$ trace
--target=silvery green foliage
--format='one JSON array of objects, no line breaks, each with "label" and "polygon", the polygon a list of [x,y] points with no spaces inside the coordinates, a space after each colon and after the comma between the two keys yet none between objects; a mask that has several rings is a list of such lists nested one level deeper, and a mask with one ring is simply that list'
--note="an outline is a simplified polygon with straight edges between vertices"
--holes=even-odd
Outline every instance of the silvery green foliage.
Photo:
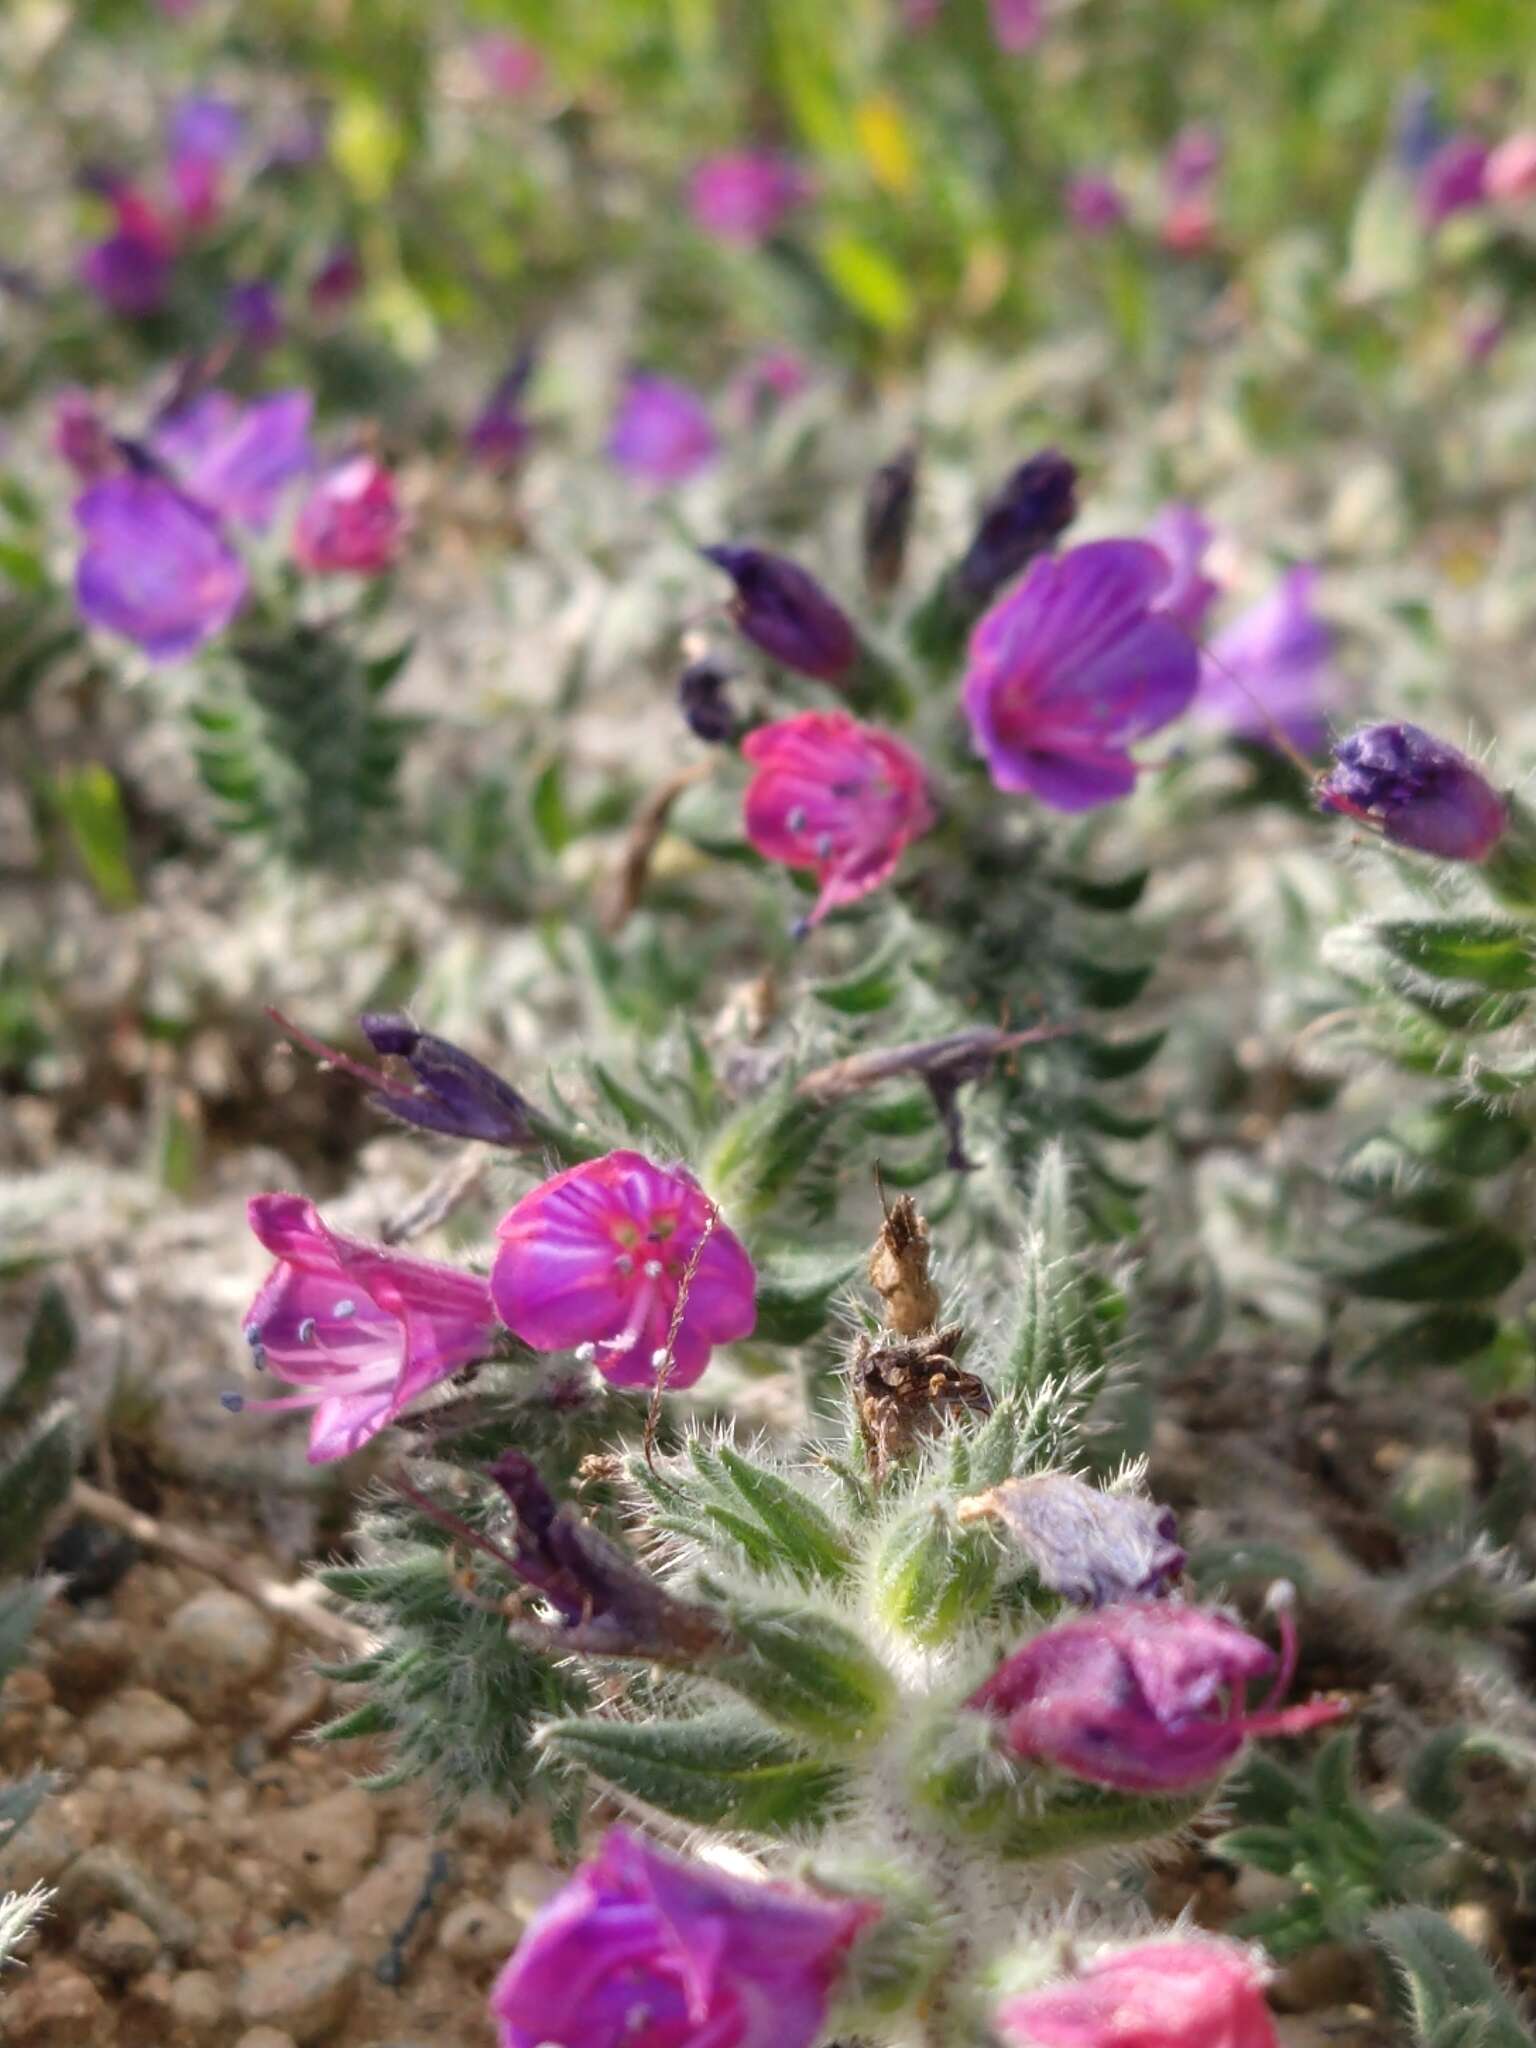
[{"label": "silvery green foliage", "polygon": [[0,1969],[4,1969],[12,1960],[14,1951],[22,1940],[45,1914],[52,1897],[51,1893],[39,1883],[23,1894],[8,1893],[0,1897]]}]

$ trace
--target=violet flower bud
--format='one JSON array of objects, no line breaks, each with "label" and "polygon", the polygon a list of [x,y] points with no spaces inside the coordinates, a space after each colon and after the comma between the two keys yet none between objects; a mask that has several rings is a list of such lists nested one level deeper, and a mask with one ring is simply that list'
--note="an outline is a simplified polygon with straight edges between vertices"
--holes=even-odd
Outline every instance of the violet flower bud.
[{"label": "violet flower bud", "polygon": [[917,449],[911,446],[876,470],[867,488],[863,509],[862,534],[865,578],[872,590],[890,592],[901,581],[916,503]]},{"label": "violet flower bud", "polygon": [[375,1104],[405,1122],[448,1135],[521,1150],[537,1142],[527,1101],[495,1072],[446,1039],[418,1030],[405,1016],[395,1013],[363,1013],[358,1022],[376,1052],[405,1059],[419,1087],[416,1093],[406,1093],[392,1086],[371,1095]]},{"label": "violet flower bud", "polygon": [[630,2048],[807,2048],[822,2038],[831,1996],[855,1938],[880,1912],[872,1902],[822,1896],[803,1887],[745,1881],[662,1853],[619,1825],[606,1834],[599,1850],[533,1918],[490,1995],[499,2048],[535,2048],[554,2043]]},{"label": "violet flower bud", "polygon": [[677,688],[678,704],[685,722],[696,737],[710,744],[728,744],[736,737],[737,716],[726,693],[730,673],[715,661],[705,658],[689,663],[680,677]]},{"label": "violet flower bud", "polygon": [[1317,788],[1320,807],[1377,825],[1390,842],[1445,859],[1481,863],[1495,850],[1509,822],[1509,806],[1473,762],[1452,745],[1409,723],[1388,723],[1362,729],[1335,746],[1335,767]]},{"label": "violet flower bud", "polygon": [[954,573],[959,589],[974,607],[984,606],[1037,556],[1047,550],[1077,517],[1077,471],[1074,463],[1054,449],[1045,449],[1016,468],[987,503],[970,544]]},{"label": "violet flower bud", "polygon": [[[1281,1608],[1282,1655],[1208,1609],[1148,1601],[1129,1601],[1049,1627],[1017,1649],[966,1703],[1001,1722],[1000,1745],[1020,1761],[1056,1767],[1097,1785],[1161,1795],[1199,1788],[1223,1774],[1252,1736],[1298,1733],[1344,1714],[1343,1703],[1320,1699],[1281,1710],[1276,1704],[1296,1668],[1296,1633],[1288,1608]],[[1270,1699],[1256,1712],[1248,1713],[1243,1699],[1248,1682],[1275,1673]]]},{"label": "violet flower bud", "polygon": [[1171,1510],[1124,1492],[1105,1492],[1066,1473],[1053,1472],[1008,1480],[958,1505],[961,1524],[985,1518],[998,1522],[1048,1590],[1075,1604],[1095,1608],[1137,1596],[1157,1596],[1181,1573],[1187,1556],[1176,1540],[1176,1520]]},{"label": "violet flower bud", "polygon": [[702,550],[703,556],[731,577],[736,587],[730,615],[742,635],[783,666],[832,684],[845,677],[858,661],[860,650],[857,634],[847,617],[809,573],[785,557],[750,546],[719,545]]}]

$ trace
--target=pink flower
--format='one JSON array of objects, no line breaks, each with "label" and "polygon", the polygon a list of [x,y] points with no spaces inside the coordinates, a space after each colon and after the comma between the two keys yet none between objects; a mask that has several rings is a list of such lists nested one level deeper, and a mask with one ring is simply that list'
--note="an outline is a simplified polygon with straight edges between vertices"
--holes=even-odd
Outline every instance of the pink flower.
[{"label": "pink flower", "polygon": [[543,53],[530,41],[502,32],[493,31],[475,37],[469,47],[486,87],[498,97],[513,99],[525,98],[538,91],[545,81],[547,68]]},{"label": "pink flower", "polygon": [[1035,47],[1044,35],[1046,27],[1046,0],[989,0],[989,12],[993,36],[998,48],[1009,53],[1024,53]]},{"label": "pink flower", "polygon": [[[1001,1744],[1015,1759],[1062,1769],[1092,1783],[1128,1791],[1165,1794],[1198,1788],[1224,1773],[1251,1736],[1295,1733],[1337,1718],[1346,1708],[1326,1699],[1279,1710],[1276,1706],[1296,1667],[1296,1636],[1288,1610],[1282,1610],[1283,1656],[1216,1613],[1166,1602],[1132,1600],[1047,1628],[1016,1650],[966,1703],[1001,1722]],[[1270,1700],[1254,1714],[1245,1710],[1247,1682],[1276,1672]]]},{"label": "pink flower", "polygon": [[270,526],[283,490],[310,467],[313,457],[309,434],[314,402],[309,393],[296,389],[248,404],[224,392],[206,391],[165,418],[151,437],[153,452],[171,469],[188,493],[227,519],[259,532]]},{"label": "pink flower", "polygon": [[780,154],[764,150],[742,150],[715,155],[698,164],[690,178],[688,190],[689,208],[698,227],[721,240],[751,247],[767,239],[779,229],[787,216],[810,196],[811,184],[801,168]]},{"label": "pink flower", "polygon": [[1213,537],[1212,529],[1195,508],[1184,503],[1170,503],[1160,511],[1144,536],[1166,557],[1172,575],[1157,605],[1158,612],[1182,625],[1190,635],[1199,635],[1210,608],[1219,593],[1219,586],[1202,571],[1205,554]]},{"label": "pink flower", "polygon": [[1433,230],[1455,214],[1480,207],[1487,197],[1486,181],[1490,158],[1489,148],[1479,137],[1466,133],[1453,135],[1440,145],[1418,174],[1413,195],[1423,226]]},{"label": "pink flower", "polygon": [[293,556],[301,567],[313,573],[376,574],[388,569],[397,558],[404,535],[404,518],[392,474],[369,455],[355,455],[334,468],[316,484],[299,510],[293,541]]},{"label": "pink flower", "polygon": [[54,402],[51,442],[53,450],[83,483],[98,482],[119,467],[118,454],[106,425],[89,393],[75,386],[59,391]]},{"label": "pink flower", "polygon": [[175,251],[174,238],[158,210],[146,196],[127,183],[114,183],[107,194],[115,216],[115,231],[86,251],[80,262],[80,278],[112,312],[130,318],[144,317],[159,309],[167,293]]},{"label": "pink flower", "polygon": [[1007,2000],[996,2010],[996,2025],[1008,2048],[1278,2048],[1276,2032],[1264,1998],[1262,1976],[1252,1956],[1236,1943],[1213,1939],[1150,1942],[1097,1958],[1072,1978]]},{"label": "pink flower", "polygon": [[686,1168],[661,1168],[634,1151],[621,1150],[565,1170],[522,1197],[497,1225],[500,1244],[490,1280],[497,1313],[513,1332],[538,1352],[590,1347],[600,1372],[614,1386],[651,1385],[666,1354],[682,1281],[713,1215],[716,1219],[698,1256],[676,1337],[667,1385],[683,1389],[698,1381],[709,1361],[712,1346],[745,1338],[755,1326],[756,1273],[747,1254]]},{"label": "pink flower", "polygon": [[1331,665],[1334,631],[1314,608],[1313,595],[1318,573],[1314,565],[1299,565],[1289,570],[1268,594],[1222,628],[1210,644],[1202,663],[1198,713],[1207,721],[1221,724],[1239,737],[1272,743],[1276,730],[1304,750],[1316,749],[1326,733],[1326,713],[1337,686]]},{"label": "pink flower", "polygon": [[1160,234],[1165,246],[1180,254],[1196,253],[1209,245],[1214,236],[1216,221],[1215,194],[1224,156],[1224,143],[1214,131],[1198,125],[1183,129],[1170,147],[1163,165],[1165,211]]},{"label": "pink flower", "polygon": [[613,1827],[598,1851],[533,1918],[491,1993],[491,2009],[500,2048],[777,2048],[808,2048],[822,2037],[829,2001],[854,1939],[880,1912],[870,1901],[826,1898],[802,1887],[736,1880],[704,1865],[663,1855],[625,1827]]},{"label": "pink flower", "polygon": [[309,1462],[328,1462],[352,1452],[396,1418],[412,1400],[492,1349],[496,1327],[489,1286],[477,1275],[359,1242],[327,1228],[312,1203],[298,1195],[270,1194],[253,1197],[248,1210],[252,1230],[277,1261],[249,1310],[245,1330],[257,1361],[300,1391],[276,1400],[246,1403],[237,1396],[226,1396],[226,1406],[266,1411],[313,1408]]},{"label": "pink flower", "polygon": [[225,176],[244,140],[245,124],[237,109],[227,102],[208,95],[191,95],[180,102],[173,113],[169,139],[169,173],[184,227],[205,229],[217,219],[222,206]]},{"label": "pink flower", "polygon": [[901,0],[901,10],[903,26],[912,33],[925,33],[935,25],[942,14],[945,0]]},{"label": "pink flower", "polygon": [[843,711],[809,712],[753,730],[742,744],[742,754],[757,767],[745,796],[744,823],[749,842],[765,859],[814,870],[820,893],[804,927],[814,926],[834,909],[856,902],[891,878],[906,846],[931,828],[935,817],[923,766],[915,754],[892,735],[862,723]]},{"label": "pink flower", "polygon": [[763,350],[743,365],[732,380],[731,402],[749,422],[758,420],[776,403],[781,403],[799,395],[810,383],[810,370],[803,358],[787,347]]},{"label": "pink flower", "polygon": [[1116,183],[1104,172],[1084,171],[1069,179],[1064,196],[1066,212],[1072,225],[1082,233],[1092,236],[1107,234],[1126,220],[1128,211],[1126,200]]},{"label": "pink flower", "polygon": [[609,435],[608,450],[611,459],[637,482],[660,486],[682,483],[708,466],[718,454],[718,441],[708,411],[694,392],[678,381],[647,373],[635,373],[628,381]]},{"label": "pink flower", "polygon": [[1486,163],[1484,183],[1485,195],[1490,201],[1507,204],[1520,204],[1536,196],[1536,130],[1527,129],[1515,133],[1493,150]]},{"label": "pink flower", "polygon": [[310,281],[307,294],[311,308],[319,316],[328,317],[341,311],[360,293],[365,280],[361,258],[356,249],[347,244],[339,244],[331,249]]},{"label": "pink flower", "polygon": [[997,788],[1033,794],[1054,808],[1075,812],[1126,796],[1135,786],[1137,767],[1128,751],[1130,744],[1171,721],[1186,708],[1196,689],[1200,662],[1186,631],[1158,609],[1169,582],[1169,564],[1158,549],[1141,540],[1110,540],[1079,546],[1056,558],[1040,558],[983,616],[972,633],[962,701],[974,738]]}]

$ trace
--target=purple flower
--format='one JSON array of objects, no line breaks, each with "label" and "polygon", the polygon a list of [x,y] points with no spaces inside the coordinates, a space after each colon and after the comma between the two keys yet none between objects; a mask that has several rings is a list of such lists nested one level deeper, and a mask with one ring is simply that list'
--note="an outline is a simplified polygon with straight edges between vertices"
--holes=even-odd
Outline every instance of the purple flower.
[{"label": "purple flower", "polygon": [[242,606],[249,584],[244,566],[227,542],[214,515],[161,476],[136,473],[112,476],[91,486],[76,501],[73,513],[85,539],[76,574],[76,600],[85,622],[129,638],[154,660],[169,660],[188,654],[224,629]]},{"label": "purple flower", "polygon": [[747,1882],[662,1854],[624,1827],[613,1827],[598,1851],[531,1921],[490,1996],[501,2048],[802,2048],[821,2038],[830,1998],[854,1939],[879,1913],[871,1902],[826,1898],[803,1888]]},{"label": "purple flower", "polygon": [[1170,503],[1160,511],[1144,536],[1166,557],[1172,574],[1157,607],[1164,616],[1174,619],[1194,637],[1200,634],[1207,614],[1219,591],[1219,586],[1203,573],[1203,560],[1214,533],[1196,509],[1184,503]]},{"label": "purple flower", "polygon": [[127,318],[140,318],[157,311],[163,302],[169,283],[174,256],[174,239],[155,206],[131,185],[115,182],[107,193],[117,221],[113,233],[87,250],[80,262],[80,279],[112,311]]},{"label": "purple flower", "polygon": [[496,96],[508,99],[524,99],[540,89],[546,76],[547,68],[543,53],[531,41],[499,31],[490,31],[475,37],[469,45],[470,54],[487,89]]},{"label": "purple flower", "polygon": [[1306,564],[1287,571],[1272,591],[1226,626],[1212,639],[1202,665],[1198,710],[1202,716],[1249,740],[1267,741],[1278,731],[1306,752],[1319,747],[1326,732],[1326,711],[1335,686],[1331,667],[1334,632],[1312,607],[1318,570]]},{"label": "purple flower", "polygon": [[294,389],[248,405],[222,391],[206,391],[162,420],[150,442],[155,454],[172,471],[187,493],[226,519],[254,531],[264,531],[273,521],[283,490],[312,466],[314,456],[309,434],[314,402],[307,392]]},{"label": "purple flower", "polygon": [[1106,1492],[1063,1472],[1010,1479],[960,1504],[961,1523],[987,1518],[1000,1523],[1046,1589],[1073,1603],[1096,1608],[1140,1595],[1155,1596],[1182,1572],[1187,1556],[1177,1542],[1173,1511],[1124,1492]]},{"label": "purple flower", "polygon": [[1195,253],[1209,245],[1215,232],[1215,191],[1224,158],[1224,143],[1213,130],[1197,125],[1183,130],[1173,141],[1163,165],[1164,213],[1160,233],[1164,245],[1179,254]]},{"label": "purple flower", "polygon": [[1478,863],[1489,857],[1509,824],[1509,806],[1473,762],[1453,746],[1410,723],[1389,723],[1362,728],[1334,748],[1335,766],[1317,789],[1321,807],[1376,825],[1390,842],[1447,859]]},{"label": "purple flower", "polygon": [[1067,183],[1064,196],[1066,212],[1072,225],[1084,234],[1095,236],[1109,233],[1127,219],[1128,207],[1124,195],[1112,178],[1103,172],[1083,171],[1073,176]]},{"label": "purple flower", "polygon": [[786,157],[767,150],[740,150],[713,156],[696,165],[688,186],[689,208],[697,225],[718,239],[746,246],[756,245],[775,233],[792,210],[808,198],[811,187],[803,171]]},{"label": "purple flower", "polygon": [[[1048,1627],[1015,1651],[966,1703],[1001,1722],[1000,1743],[1015,1758],[1064,1770],[1093,1783],[1134,1792],[1173,1793],[1198,1787],[1223,1773],[1252,1736],[1301,1732],[1346,1712],[1342,1703],[1322,1699],[1282,1710],[1275,1703],[1289,1685],[1296,1661],[1295,1629],[1287,1610],[1282,1612],[1283,1656],[1212,1611],[1153,1601],[1132,1601]],[[1277,1676],[1268,1702],[1253,1714],[1244,1710],[1246,1684],[1273,1672]]]},{"label": "purple flower", "polygon": [[1096,1957],[1074,1976],[1003,2001],[994,2020],[1006,2048],[1280,2048],[1264,1994],[1264,1978],[1252,1955],[1235,1942],[1198,1938],[1147,1943]]},{"label": "purple flower", "polygon": [[53,413],[52,448],[82,482],[93,483],[113,473],[120,466],[120,457],[106,425],[89,393],[77,388],[69,388],[56,395]]},{"label": "purple flower", "polygon": [[1046,448],[1015,468],[985,505],[973,537],[953,576],[956,584],[972,608],[985,606],[1036,557],[1050,548],[1077,516],[1077,471],[1074,463],[1054,449]]},{"label": "purple flower", "polygon": [[250,280],[231,287],[225,302],[226,319],[252,356],[263,354],[282,339],[284,324],[280,299],[275,287],[265,280]]},{"label": "purple flower", "polygon": [[1044,34],[1046,26],[1046,0],[988,0],[990,20],[994,39],[999,49],[1014,54],[1027,52],[1036,46]]},{"label": "purple flower", "polygon": [[611,459],[637,482],[659,486],[678,484],[694,476],[716,458],[719,444],[708,411],[694,392],[675,380],[647,373],[635,373],[628,380],[610,432],[608,450]]},{"label": "purple flower", "polygon": [[859,639],[847,617],[809,573],[787,558],[754,547],[719,545],[702,550],[703,556],[730,576],[735,586],[730,617],[741,634],[782,665],[822,681],[836,682],[846,675],[859,659]]},{"label": "purple flower", "polygon": [[[636,1152],[621,1150],[570,1168],[529,1192],[501,1219],[491,1284],[498,1314],[514,1333],[538,1352],[591,1346],[599,1370],[612,1385],[652,1385],[671,1346],[670,1387],[688,1388],[704,1373],[713,1345],[748,1337],[755,1325],[756,1272],[743,1246],[686,1169],[659,1167]],[[678,1327],[673,1331],[682,1282],[698,1253]]]},{"label": "purple flower", "polygon": [[363,265],[357,250],[349,244],[340,244],[331,249],[310,281],[308,295],[311,309],[319,315],[330,315],[340,312],[356,298],[364,283]]},{"label": "purple flower", "polygon": [[368,454],[357,454],[332,467],[317,481],[299,510],[291,548],[298,566],[313,574],[345,573],[371,575],[385,572],[396,560],[405,535],[405,519],[392,473]]},{"label": "purple flower", "polygon": [[1453,135],[1438,147],[1416,176],[1414,196],[1420,218],[1426,229],[1436,228],[1453,215],[1482,206],[1487,196],[1486,185],[1490,156],[1489,148],[1480,138],[1466,133]]},{"label": "purple flower", "polygon": [[516,468],[525,457],[532,439],[532,427],[521,403],[533,366],[531,355],[525,354],[498,380],[465,436],[470,453],[485,467],[502,473]]},{"label": "purple flower", "polygon": [[319,1040],[272,1008],[268,1013],[289,1038],[335,1070],[346,1073],[369,1089],[371,1104],[405,1123],[441,1134],[524,1150],[536,1141],[528,1103],[498,1075],[450,1041],[417,1029],[407,1016],[397,1013],[365,1013],[358,1022],[376,1053],[405,1061],[417,1086],[413,1088]]},{"label": "purple flower", "polygon": [[247,1205],[251,1229],[277,1262],[252,1303],[244,1328],[257,1362],[300,1391],[279,1399],[250,1403],[226,1396],[226,1406],[265,1411],[313,1408],[308,1461],[329,1462],[357,1449],[398,1416],[411,1401],[492,1349],[497,1328],[487,1283],[477,1275],[366,1244],[328,1229],[311,1202],[295,1194],[264,1194]]},{"label": "purple flower", "polygon": [[183,99],[174,110],[169,135],[170,179],[184,223],[197,228],[209,225],[220,211],[224,175],[242,143],[246,129],[242,115],[230,103],[211,96],[195,95]]},{"label": "purple flower", "polygon": [[974,740],[998,788],[1033,794],[1054,808],[1077,812],[1131,793],[1138,773],[1128,746],[1177,717],[1187,706],[1198,684],[1199,659],[1186,631],[1156,609],[1170,574],[1164,556],[1145,541],[1109,540],[1074,548],[1058,559],[1042,559],[984,615],[972,634],[962,700]]}]

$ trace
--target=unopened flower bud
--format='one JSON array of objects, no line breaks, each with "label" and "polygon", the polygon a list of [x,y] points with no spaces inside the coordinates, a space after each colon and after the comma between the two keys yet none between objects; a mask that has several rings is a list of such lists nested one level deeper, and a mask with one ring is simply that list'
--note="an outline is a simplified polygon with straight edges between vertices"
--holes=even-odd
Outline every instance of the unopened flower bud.
[{"label": "unopened flower bud", "polygon": [[867,583],[876,592],[892,591],[902,578],[916,501],[917,449],[910,447],[874,472],[864,497],[862,533],[864,570]]},{"label": "unopened flower bud", "polygon": [[825,682],[836,683],[854,667],[860,652],[857,634],[847,617],[810,574],[790,560],[759,548],[722,545],[703,549],[704,556],[730,576],[736,586],[731,608],[732,619],[742,635],[782,665]]},{"label": "unopened flower bud", "polygon": [[527,1101],[496,1073],[446,1039],[418,1030],[407,1017],[396,1013],[364,1013],[358,1022],[376,1052],[405,1059],[418,1085],[417,1093],[404,1093],[392,1087],[374,1094],[376,1104],[406,1122],[441,1133],[519,1149],[537,1142]]},{"label": "unopened flower bud", "polygon": [[1392,723],[1366,727],[1335,747],[1335,767],[1318,788],[1320,806],[1374,824],[1392,843],[1447,859],[1477,863],[1487,859],[1501,839],[1509,822],[1509,806],[1474,763],[1456,748],[1410,723]]},{"label": "unopened flower bud", "polygon": [[698,739],[711,744],[729,744],[738,730],[736,713],[726,693],[730,673],[717,662],[706,657],[689,663],[680,676],[677,688],[678,705],[685,722]]},{"label": "unopened flower bud", "polygon": [[984,606],[1034,558],[1048,549],[1077,517],[1077,471],[1074,463],[1054,449],[1045,449],[1016,468],[987,503],[970,544],[955,572],[955,580],[967,600],[976,607]]}]

